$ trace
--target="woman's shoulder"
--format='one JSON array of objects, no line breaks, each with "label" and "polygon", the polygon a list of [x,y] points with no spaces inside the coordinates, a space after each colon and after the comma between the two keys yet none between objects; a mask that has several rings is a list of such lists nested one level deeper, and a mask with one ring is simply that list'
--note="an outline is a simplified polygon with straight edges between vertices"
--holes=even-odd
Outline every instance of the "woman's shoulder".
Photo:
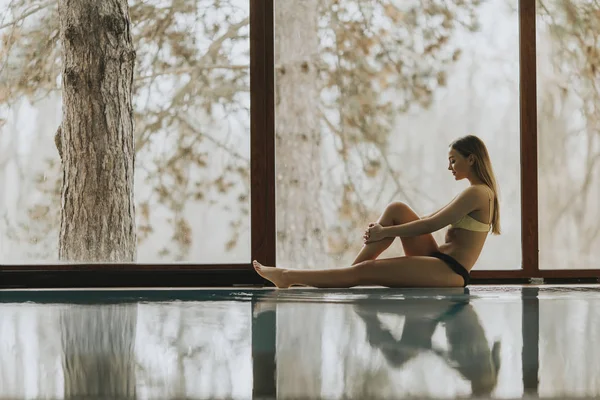
[{"label": "woman's shoulder", "polygon": [[493,192],[487,185],[483,184],[477,184],[475,185],[471,185],[463,190],[462,194],[467,194],[474,195],[483,196],[487,198],[490,196],[493,196]]},{"label": "woman's shoulder", "polygon": [[489,200],[493,200],[494,196],[493,192],[487,185],[481,184],[471,185],[463,190],[462,195],[468,197],[473,201],[475,201],[479,204],[481,201],[481,204],[486,203],[486,205]]}]

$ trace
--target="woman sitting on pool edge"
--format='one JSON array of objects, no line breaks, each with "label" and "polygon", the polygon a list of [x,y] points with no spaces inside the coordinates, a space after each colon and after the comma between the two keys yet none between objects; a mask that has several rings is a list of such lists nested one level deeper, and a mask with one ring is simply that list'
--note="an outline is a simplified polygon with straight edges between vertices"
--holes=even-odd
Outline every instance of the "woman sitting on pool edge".
[{"label": "woman sitting on pool edge", "polygon": [[[500,234],[500,221],[496,182],[488,152],[484,143],[477,136],[469,135],[458,139],[449,146],[448,168],[457,180],[467,179],[471,185],[447,205],[429,216],[421,218],[406,204],[396,201],[388,205],[376,223],[371,223],[365,232],[363,247],[350,267],[318,270],[306,270],[266,267],[254,260],[253,264],[257,273],[280,288],[286,288],[293,285],[311,286],[321,288],[347,288],[357,286],[374,285],[390,287],[454,287],[467,286],[469,282],[469,272],[476,263],[490,230],[494,234]],[[395,238],[400,236],[405,257],[377,259],[380,254],[391,245]],[[449,225],[444,244],[439,247],[431,233],[439,230]]]}]

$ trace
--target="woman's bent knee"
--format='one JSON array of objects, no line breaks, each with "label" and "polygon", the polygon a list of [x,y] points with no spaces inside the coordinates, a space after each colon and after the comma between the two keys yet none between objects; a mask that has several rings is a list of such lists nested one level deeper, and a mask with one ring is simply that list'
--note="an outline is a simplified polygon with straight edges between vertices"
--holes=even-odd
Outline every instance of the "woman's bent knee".
[{"label": "woman's bent knee", "polygon": [[411,210],[409,206],[405,203],[400,201],[395,201],[390,203],[389,203],[387,207],[388,208],[396,210]]},{"label": "woman's bent knee", "polygon": [[387,215],[394,220],[394,224],[399,224],[419,219],[418,215],[404,202],[397,201],[389,204],[386,209]]}]

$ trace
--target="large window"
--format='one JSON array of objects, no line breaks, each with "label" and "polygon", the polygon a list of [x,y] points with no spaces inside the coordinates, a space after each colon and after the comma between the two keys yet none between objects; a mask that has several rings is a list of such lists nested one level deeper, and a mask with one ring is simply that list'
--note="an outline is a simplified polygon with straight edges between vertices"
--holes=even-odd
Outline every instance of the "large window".
[{"label": "large window", "polygon": [[[170,277],[187,285],[189,280],[170,271],[185,269],[242,283],[262,282],[251,268],[251,259],[284,267],[315,268],[348,266],[362,247],[362,235],[368,223],[376,220],[391,201],[404,201],[423,217],[445,206],[468,182],[455,182],[447,169],[447,145],[457,137],[475,133],[487,143],[499,186],[502,235],[490,235],[473,273],[473,278],[595,277],[599,240],[600,159],[598,61],[599,4],[594,0],[467,0],[461,1],[339,0],[328,2],[313,0],[230,0],[130,1],[126,19],[131,37],[112,42],[105,28],[118,30],[119,24],[101,24],[75,36],[61,21],[57,2],[0,0],[0,267],[24,278],[44,281],[30,266],[47,265],[49,270],[89,267],[102,275],[111,270],[128,273],[166,268]],[[76,38],[97,32],[99,48],[113,42],[123,50],[119,57],[97,57],[100,71],[121,71],[99,80],[82,61],[78,63],[87,83],[104,87],[105,107],[113,98],[126,113],[112,113],[101,107],[80,107],[68,97],[78,72],[67,64]],[[78,257],[69,257],[67,237],[81,244]],[[98,188],[91,197],[69,182],[77,181]],[[381,257],[404,255],[398,240]],[[73,140],[88,120],[92,121],[85,140]],[[104,117],[120,129],[105,129],[97,123]],[[439,244],[445,241],[445,229],[433,234]],[[81,117],[86,109],[95,109],[95,118]],[[81,118],[74,124],[66,114]],[[105,135],[114,141],[104,147]],[[92,148],[89,158],[80,155]]]},{"label": "large window", "polygon": [[598,64],[600,25],[600,2],[584,0],[539,0],[537,8],[537,43],[538,157],[540,241],[540,269],[581,269],[598,268],[600,253],[600,163],[600,81],[598,77]]},{"label": "large window", "polygon": [[[277,256],[278,265],[317,268],[350,265],[362,245],[362,234],[368,223],[377,219],[387,204],[393,201],[405,201],[420,215],[430,214],[445,205],[467,185],[463,182],[456,183],[447,169],[448,144],[455,138],[475,133],[487,143],[499,182],[503,235],[490,236],[476,269],[519,269],[521,265],[521,217],[520,206],[518,16],[515,3],[499,0],[452,3],[435,1],[428,3],[385,0],[375,2],[350,0],[330,2],[276,0],[275,5],[275,73]],[[398,256],[403,254],[398,240],[383,256]],[[443,243],[446,230],[435,233],[438,243]]]},{"label": "large window", "polygon": [[[249,1],[192,0],[183,2],[137,1],[129,2],[133,44],[136,54],[133,87],[133,116],[135,140],[135,219],[137,230],[137,263],[246,263],[250,261],[250,184]],[[29,8],[27,2],[2,2],[0,6],[3,14],[0,50],[0,264],[57,263],[61,218],[61,194],[62,168],[54,137],[62,119],[61,87],[63,63],[59,33],[58,7],[54,2]]]}]

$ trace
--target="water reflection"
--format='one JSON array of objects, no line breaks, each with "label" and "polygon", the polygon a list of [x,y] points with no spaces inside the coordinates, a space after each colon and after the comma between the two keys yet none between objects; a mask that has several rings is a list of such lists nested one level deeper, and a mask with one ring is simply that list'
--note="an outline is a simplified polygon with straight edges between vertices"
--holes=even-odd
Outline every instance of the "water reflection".
[{"label": "water reflection", "polygon": [[[490,349],[481,323],[472,305],[467,301],[458,301],[422,300],[413,306],[396,304],[381,305],[375,304],[359,304],[354,307],[355,311],[365,324],[368,343],[381,352],[388,363],[394,368],[404,367],[408,361],[425,352],[430,352],[436,355],[470,382],[472,393],[476,395],[489,395],[496,387],[500,365],[500,341],[495,341]],[[383,326],[378,314],[389,314],[406,317],[400,339],[396,339],[390,330]],[[440,348],[433,343],[433,335],[439,325],[443,325],[449,349]]]},{"label": "water reflection", "polygon": [[62,343],[62,360],[64,383],[64,399],[98,398],[136,399],[136,362],[134,353],[137,318],[137,304],[111,305],[100,306],[84,306],[76,305],[64,307],[60,312],[60,327]]},{"label": "water reflection", "polygon": [[131,293],[122,298],[95,304],[12,302],[0,297],[0,398],[29,398],[193,399],[308,398],[444,398],[463,397],[492,398],[537,395],[538,388],[547,396],[600,395],[599,356],[595,343],[600,324],[600,292],[555,291],[542,289],[538,292],[493,290],[442,292],[384,290],[300,291],[238,291],[206,292],[195,301],[189,292],[185,301],[172,299],[156,301]]},{"label": "water reflection", "polygon": [[[409,292],[394,296],[345,298],[333,295],[327,302],[302,304],[287,303],[280,297],[273,301],[277,317],[277,394],[280,398],[297,397],[302,389],[305,398],[355,398],[450,397],[457,396],[522,395],[522,384],[520,377],[510,373],[506,375],[502,389],[497,392],[502,350],[498,336],[520,334],[520,329],[508,330],[514,326],[498,313],[495,320],[488,322],[489,328],[485,330],[469,295],[462,289],[454,289],[437,296],[411,297]],[[504,350],[513,367],[521,349],[514,345]],[[510,310],[512,319],[519,320],[519,302],[502,305]],[[478,304],[479,308],[488,313],[495,312],[486,304]]]}]

